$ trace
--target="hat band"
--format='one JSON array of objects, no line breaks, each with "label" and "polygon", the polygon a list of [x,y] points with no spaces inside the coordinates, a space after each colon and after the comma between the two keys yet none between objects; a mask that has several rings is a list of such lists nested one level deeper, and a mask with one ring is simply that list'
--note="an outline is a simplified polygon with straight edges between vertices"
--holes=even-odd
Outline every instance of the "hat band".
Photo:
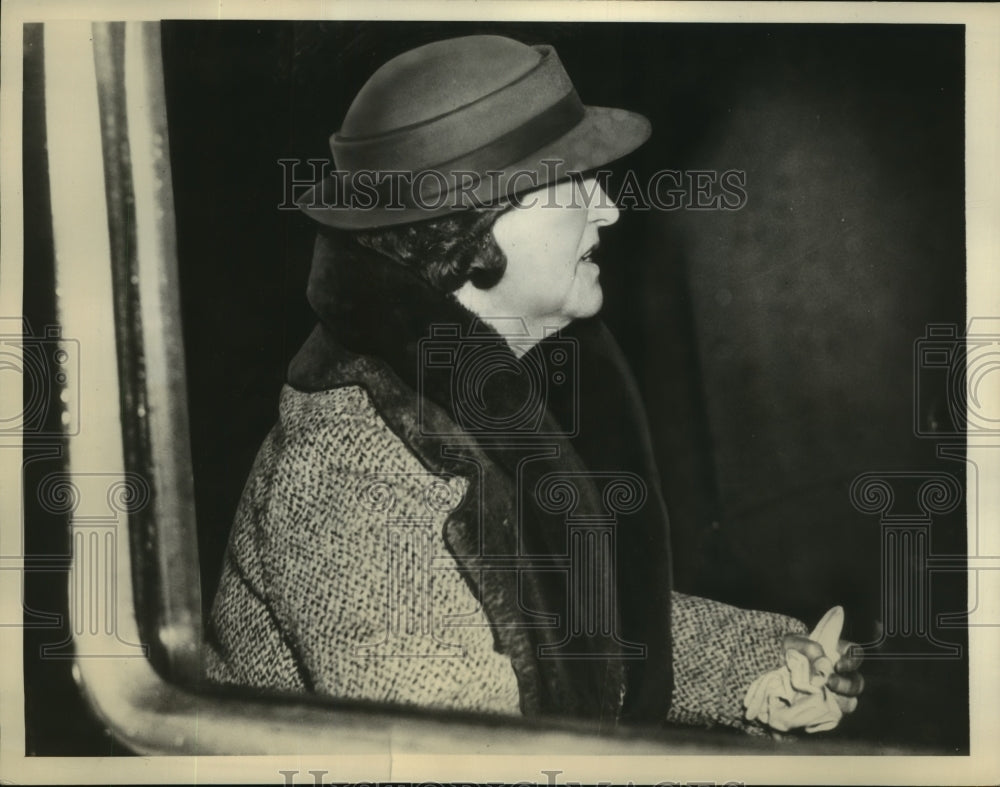
[{"label": "hat band", "polygon": [[535,48],[539,59],[531,68],[506,85],[471,102],[415,124],[380,130],[371,127],[366,135],[352,136],[342,130],[331,137],[331,149],[337,170],[352,172],[364,170],[381,171],[413,171],[431,169],[485,147],[548,112],[575,90],[552,47],[540,46]]},{"label": "hat band", "polygon": [[572,131],[586,118],[586,109],[574,90],[550,107],[511,131],[460,157],[415,171],[372,169],[349,171],[338,169],[334,175],[318,183],[296,203],[308,212],[323,211],[369,211],[372,216],[392,215],[392,211],[420,211],[427,217],[449,207],[468,207],[493,203],[542,186],[571,174],[565,167],[567,162],[556,158],[541,158],[525,171],[507,171],[513,164],[530,161],[538,151]]},{"label": "hat band", "polygon": [[574,89],[546,110],[530,119],[520,126],[490,142],[457,158],[438,164],[435,169],[441,170],[446,179],[451,180],[451,175],[466,172],[481,173],[500,170],[514,163],[531,156],[531,154],[575,128],[585,118],[585,108]]},{"label": "hat band", "polygon": [[[506,134],[458,158],[412,172],[401,173],[390,170],[362,170],[351,173],[340,170],[340,195],[344,205],[354,205],[352,197],[359,172],[364,189],[361,199],[372,207],[396,204],[400,208],[438,209],[451,203],[451,197],[464,199],[463,207],[492,201],[514,194],[512,189],[534,188],[544,184],[536,177],[524,183],[502,170],[510,165],[528,158],[531,154],[575,128],[585,118],[585,109],[574,90],[543,112]],[[310,204],[324,197],[323,184],[318,184],[318,192],[311,192],[305,203]],[[393,178],[394,173],[412,176],[406,180],[407,187],[401,188]],[[561,171],[556,161],[546,172],[557,175]],[[493,173],[501,177],[489,177],[486,173]]]}]

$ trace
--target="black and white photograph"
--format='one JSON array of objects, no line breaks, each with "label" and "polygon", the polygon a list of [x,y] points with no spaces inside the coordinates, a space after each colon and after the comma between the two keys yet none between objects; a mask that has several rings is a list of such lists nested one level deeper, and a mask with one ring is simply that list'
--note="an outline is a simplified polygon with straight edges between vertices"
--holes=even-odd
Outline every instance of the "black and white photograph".
[{"label": "black and white photograph", "polygon": [[1000,323],[998,166],[1000,14],[987,4],[592,3],[300,3],[4,4],[1,368],[2,781],[326,784],[368,782],[987,784],[999,779],[996,659],[1000,658]]}]

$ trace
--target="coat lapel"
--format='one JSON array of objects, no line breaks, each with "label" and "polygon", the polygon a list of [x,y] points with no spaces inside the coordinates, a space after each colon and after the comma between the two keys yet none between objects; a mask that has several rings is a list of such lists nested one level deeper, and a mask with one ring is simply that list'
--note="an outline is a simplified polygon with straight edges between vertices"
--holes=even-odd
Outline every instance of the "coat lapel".
[{"label": "coat lapel", "polygon": [[[468,482],[468,495],[447,521],[444,537],[470,590],[480,599],[493,630],[496,648],[510,657],[519,681],[523,713],[582,716],[613,724],[622,712],[626,678],[631,687],[623,705],[626,718],[653,722],[666,718],[672,685],[669,631],[669,566],[665,516],[651,461],[628,462],[643,472],[626,474],[653,484],[652,516],[631,517],[624,528],[615,525],[604,480],[614,473],[594,473],[595,460],[607,449],[606,441],[586,439],[566,422],[578,416],[572,402],[546,401],[531,429],[516,434],[507,430],[463,429],[460,394],[456,394],[455,369],[446,363],[428,368],[427,343],[444,325],[473,340],[467,346],[491,345],[491,351],[509,354],[501,362],[516,371],[518,362],[500,337],[449,296],[435,291],[398,264],[366,250],[336,256],[321,235],[310,276],[309,299],[322,320],[289,366],[289,384],[306,392],[348,385],[364,386],[383,420],[430,472],[463,476]],[[581,623],[568,610],[583,603],[569,586],[575,575],[565,569],[575,544],[587,549],[601,531],[617,538],[617,557],[600,563],[590,579],[612,607],[611,632],[569,631]],[[499,416],[516,411],[529,393],[527,375],[494,375],[478,405]],[[649,586],[650,572],[630,562],[645,559],[660,563],[661,588]],[[639,612],[631,618],[618,615],[623,601]],[[599,530],[585,523],[599,521],[612,523]],[[603,362],[600,373],[621,371]],[[565,494],[573,495],[572,504],[562,505]],[[585,463],[577,447],[592,455]],[[634,395],[627,377],[624,392]],[[608,467],[621,470],[612,457]]]}]

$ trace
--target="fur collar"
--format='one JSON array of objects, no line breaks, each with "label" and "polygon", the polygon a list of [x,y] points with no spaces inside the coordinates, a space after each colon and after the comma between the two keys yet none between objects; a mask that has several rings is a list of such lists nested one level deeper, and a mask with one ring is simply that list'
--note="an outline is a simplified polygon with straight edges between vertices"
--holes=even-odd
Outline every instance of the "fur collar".
[{"label": "fur collar", "polygon": [[[517,413],[532,394],[530,389],[542,350],[533,348],[526,357],[518,359],[497,332],[449,295],[439,292],[400,264],[362,247],[334,249],[332,242],[321,234],[317,242],[306,296],[330,338],[348,352],[381,359],[410,387],[443,408],[459,423],[478,408],[497,413]],[[460,336],[478,347],[489,346],[490,366],[501,373],[483,385],[463,377],[462,358],[454,357],[452,363],[433,358],[434,353],[461,349]],[[323,370],[299,366],[295,370],[299,383],[308,383],[302,376]],[[487,402],[472,402],[466,397],[479,395],[487,397]],[[444,338],[436,343],[432,337],[443,334]],[[549,431],[563,431],[555,424]],[[466,381],[476,389],[467,390]]]},{"label": "fur collar", "polygon": [[[457,511],[444,534],[472,590],[481,597],[500,649],[510,655],[519,679],[524,711],[655,722],[665,719],[672,690],[670,627],[670,562],[667,521],[641,403],[621,353],[600,321],[589,320],[573,326],[572,335],[544,340],[518,360],[497,333],[451,297],[438,292],[398,264],[365,249],[334,255],[330,240],[318,237],[307,295],[321,322],[289,367],[289,383],[300,390],[317,391],[348,384],[364,385],[384,420],[432,471],[457,473],[470,479],[469,505]],[[572,478],[576,497],[574,517],[606,516],[607,489],[599,477],[624,473],[641,478],[647,494],[643,505],[617,515],[616,559],[607,576],[614,577],[618,605],[617,638],[585,637],[574,644],[581,651],[568,658],[539,658],[540,647],[558,653],[565,631],[566,577],[556,572],[525,572],[517,578],[477,569],[475,554],[567,555],[568,546],[566,511],[554,512],[526,490],[535,490],[554,474]],[[489,348],[497,373],[474,377],[475,391],[464,390],[456,378],[457,355],[429,358],[436,348],[431,331],[444,327]],[[571,385],[550,385],[536,420],[519,421],[521,432],[502,427],[537,391],[530,386],[558,343],[570,341],[577,378]],[[560,630],[525,626],[524,609],[562,617]],[[469,394],[480,397],[471,403],[484,418],[469,423]],[[466,456],[454,459],[457,444],[466,445]],[[445,353],[457,342],[440,342]]]}]

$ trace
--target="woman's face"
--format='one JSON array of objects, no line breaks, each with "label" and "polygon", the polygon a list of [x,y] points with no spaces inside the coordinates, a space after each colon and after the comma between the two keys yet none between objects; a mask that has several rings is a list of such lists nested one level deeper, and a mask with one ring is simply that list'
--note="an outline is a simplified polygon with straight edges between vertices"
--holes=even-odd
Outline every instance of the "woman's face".
[{"label": "woman's face", "polygon": [[523,318],[530,328],[561,328],[575,319],[593,316],[602,307],[603,295],[599,280],[599,267],[590,257],[598,243],[598,228],[616,222],[619,212],[594,178],[580,181],[570,180],[544,187],[524,196],[519,206],[504,213],[494,224],[493,234],[507,261],[505,273],[500,282],[488,291],[494,313],[486,316]]}]

